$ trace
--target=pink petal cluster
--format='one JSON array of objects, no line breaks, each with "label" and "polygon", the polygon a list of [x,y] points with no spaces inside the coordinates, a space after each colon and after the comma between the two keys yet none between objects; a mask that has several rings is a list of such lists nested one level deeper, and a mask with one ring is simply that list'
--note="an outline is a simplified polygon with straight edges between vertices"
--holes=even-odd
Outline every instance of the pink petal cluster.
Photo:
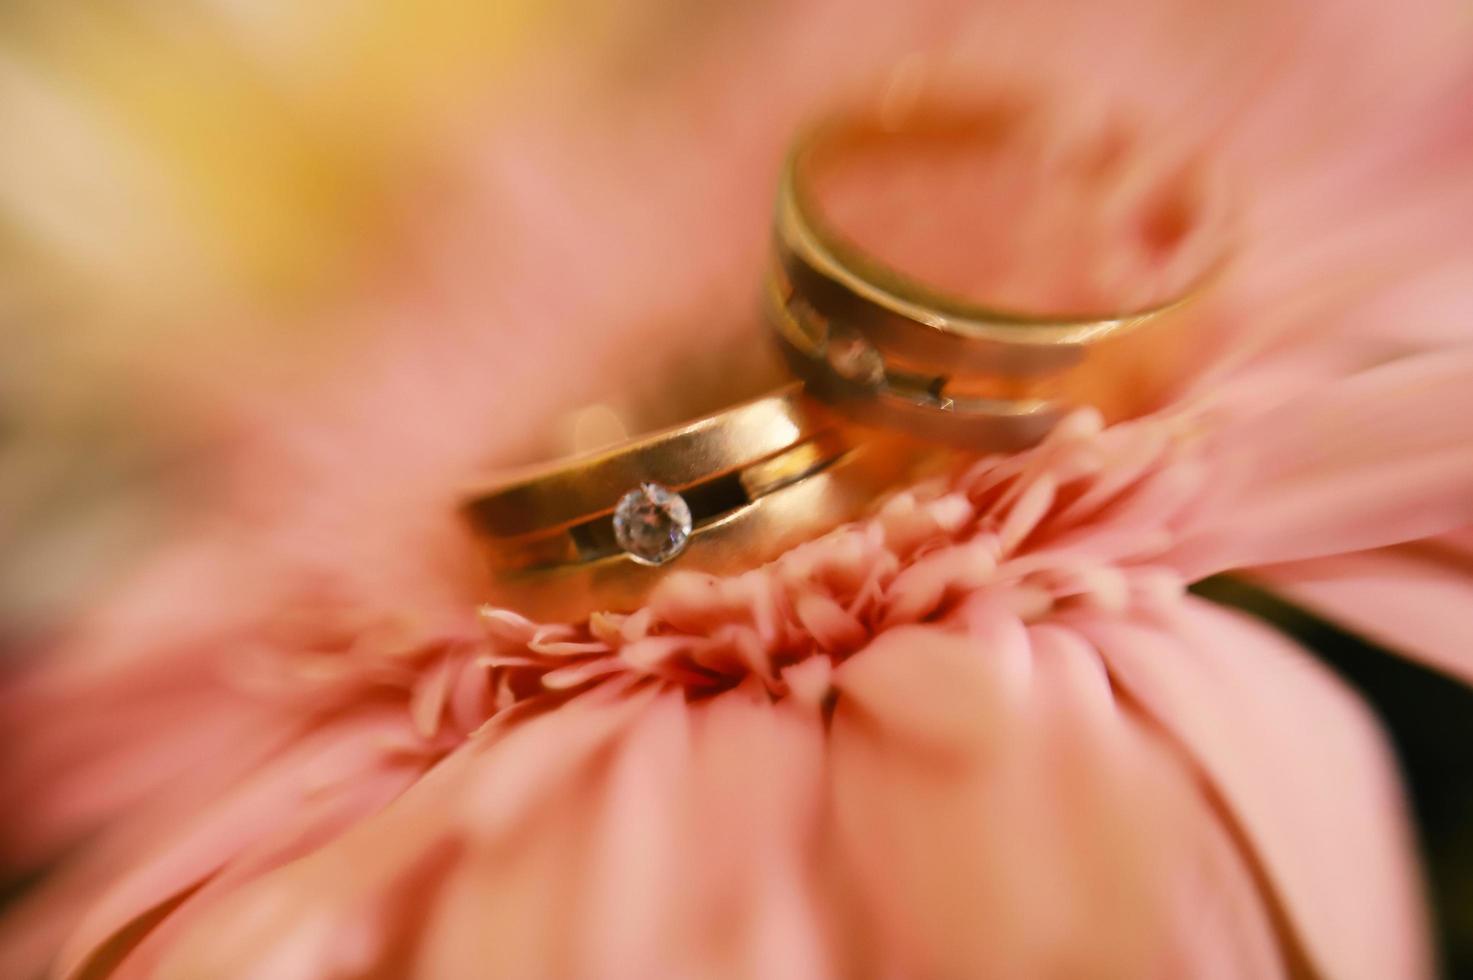
[{"label": "pink petal cluster", "polygon": [[[509,455],[508,405],[532,424],[584,388],[631,383],[606,354],[675,334],[669,318],[744,296],[760,267],[766,194],[789,119],[753,119],[751,80],[775,46],[817,44],[852,14],[821,2],[728,25],[669,72],[595,101],[593,83],[510,124],[474,158],[470,214],[501,222],[432,222],[421,263],[340,315],[371,338],[303,389],[228,394],[235,427],[222,498],[66,641],[0,694],[5,796],[3,856],[15,868],[66,858],[0,921],[0,974],[139,977],[1178,977],[1419,977],[1433,971],[1400,787],[1374,719],[1324,668],[1266,626],[1186,593],[1202,576],[1244,569],[1412,655],[1469,678],[1466,605],[1473,505],[1473,351],[1467,329],[1473,128],[1453,110],[1472,92],[1469,53],[1444,36],[1440,14],[1353,3],[1222,13],[1208,4],[1120,11],[884,13],[763,82],[792,117],[913,44],[932,44],[986,85],[1032,73],[1080,101],[1101,90],[1182,125],[1158,131],[1216,159],[1241,182],[1244,243],[1220,300],[1226,350],[1183,399],[1155,416],[1109,427],[1081,410],[1032,451],[980,459],[878,503],[874,514],[735,578],[671,572],[640,610],[543,625],[501,608],[473,613],[479,580],[449,505],[487,451]],[[1287,51],[1225,42],[1165,43],[1264,31]],[[665,187],[636,180],[670,158],[691,162]],[[493,272],[466,269],[464,255],[501,259]]]}]

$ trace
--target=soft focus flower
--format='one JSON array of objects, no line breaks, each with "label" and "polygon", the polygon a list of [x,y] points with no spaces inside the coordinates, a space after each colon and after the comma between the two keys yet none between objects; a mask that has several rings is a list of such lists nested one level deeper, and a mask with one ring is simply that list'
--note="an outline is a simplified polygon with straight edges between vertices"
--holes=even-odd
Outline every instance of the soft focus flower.
[{"label": "soft focus flower", "polygon": [[[60,863],[0,925],[0,973],[93,976],[1021,976],[1415,977],[1432,971],[1400,791],[1375,722],[1323,668],[1265,625],[1190,595],[1185,586],[1220,571],[1247,570],[1450,672],[1473,675],[1460,631],[1473,500],[1473,351],[1466,345],[1472,145],[1468,43],[1457,9],[1340,3],[888,8],[817,2],[651,21],[671,43],[548,72],[484,134],[468,117],[445,193],[420,186],[424,208],[382,273],[318,316],[352,339],[304,379],[261,365],[182,376],[170,399],[207,413],[218,436],[207,500],[145,566],[3,693],[5,820],[5,859],[18,868]],[[678,399],[666,380],[750,341],[772,175],[791,125],[916,50],[966,87],[1043,93],[1089,122],[1128,105],[1158,133],[1163,160],[1209,156],[1237,191],[1241,241],[1214,308],[1221,336],[1196,386],[1160,415],[1109,427],[1082,410],[1029,453],[984,458],[883,501],[873,516],[730,580],[672,573],[640,611],[541,625],[504,609],[473,616],[479,580],[451,507],[467,476],[542,439],[557,408],[584,400]]]}]

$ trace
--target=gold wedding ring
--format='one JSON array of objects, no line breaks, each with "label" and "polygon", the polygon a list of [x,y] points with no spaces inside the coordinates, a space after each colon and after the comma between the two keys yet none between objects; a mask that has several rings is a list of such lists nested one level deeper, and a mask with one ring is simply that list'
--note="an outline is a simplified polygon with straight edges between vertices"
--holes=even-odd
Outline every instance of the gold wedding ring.
[{"label": "gold wedding ring", "polygon": [[467,496],[462,513],[484,543],[492,576],[492,601],[542,621],[569,621],[599,610],[630,610],[644,600],[664,565],[725,575],[752,569],[793,546],[862,515],[882,491],[903,481],[932,457],[909,441],[882,433],[862,433],[804,396],[796,383],[774,393],[687,424],[636,439],[612,448],[509,474]]},{"label": "gold wedding ring", "polygon": [[[817,129],[790,154],[782,174],[775,214],[775,246],[765,290],[766,310],[788,361],[810,392],[862,423],[905,431],[921,438],[980,450],[1015,450],[1036,443],[1065,412],[1090,404],[1112,421],[1143,415],[1162,405],[1190,372],[1196,299],[1215,272],[1216,262],[1180,295],[1147,308],[1063,317],[997,310],[948,296],[871,257],[824,222],[806,185],[805,174],[813,149],[835,139],[888,139],[891,135],[882,119],[855,116]],[[931,118],[926,140],[966,131],[967,117]],[[982,116],[977,125],[998,125],[998,115]]]},{"label": "gold wedding ring", "polygon": [[[1178,295],[1142,308],[1074,316],[1016,313],[961,299],[889,266],[839,232],[819,212],[804,180],[810,155],[829,138],[887,139],[894,119],[854,117],[815,131],[788,158],[777,200],[774,253],[766,283],[767,314],[799,383],[707,417],[596,452],[503,476],[467,495],[463,515],[484,545],[491,574],[491,601],[542,621],[577,621],[598,610],[632,610],[644,602],[666,566],[725,575],[741,573],[866,512],[885,491],[905,484],[948,458],[937,443],[987,451],[1020,449],[1039,441],[1063,414],[1080,405],[1095,406],[1109,421],[1133,417],[1158,408],[1189,373],[1198,319],[1192,305],[1216,270],[1170,279],[1160,290]],[[967,132],[969,119],[952,114],[924,138],[942,141]],[[1005,128],[1015,115],[992,113],[977,124]]]}]

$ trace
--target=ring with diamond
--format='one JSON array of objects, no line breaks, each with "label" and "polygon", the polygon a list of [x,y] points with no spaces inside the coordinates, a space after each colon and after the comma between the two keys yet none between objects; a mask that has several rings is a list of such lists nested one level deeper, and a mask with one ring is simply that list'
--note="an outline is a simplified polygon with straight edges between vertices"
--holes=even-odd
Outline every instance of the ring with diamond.
[{"label": "ring with diamond", "polygon": [[[1199,357],[1204,334],[1194,329],[1204,318],[1197,300],[1223,267],[1226,250],[1215,245],[1199,251],[1206,256],[1167,298],[1120,311],[1062,315],[1006,311],[959,298],[877,258],[834,227],[815,202],[809,174],[815,152],[857,146],[888,162],[901,157],[912,139],[933,159],[946,152],[946,140],[997,142],[1018,117],[1006,111],[916,114],[900,120],[879,113],[834,119],[801,139],[784,166],[775,212],[774,251],[765,288],[766,312],[789,364],[813,394],[861,423],[903,430],[921,438],[971,449],[1014,450],[1036,443],[1063,414],[1080,405],[1093,405],[1110,421],[1140,416],[1162,405],[1190,376],[1190,365]],[[911,237],[926,218],[912,204],[908,212]],[[910,174],[904,190],[912,195],[923,184]],[[1175,200],[1177,222],[1188,207]]]},{"label": "ring with diamond", "polygon": [[467,495],[461,511],[487,552],[495,602],[542,621],[571,621],[601,610],[628,610],[638,606],[666,566],[730,575],[754,567],[795,545],[862,515],[883,491],[912,477],[939,457],[910,440],[886,434],[864,434],[807,397],[795,383],[773,393],[704,418],[593,453],[513,473]]}]

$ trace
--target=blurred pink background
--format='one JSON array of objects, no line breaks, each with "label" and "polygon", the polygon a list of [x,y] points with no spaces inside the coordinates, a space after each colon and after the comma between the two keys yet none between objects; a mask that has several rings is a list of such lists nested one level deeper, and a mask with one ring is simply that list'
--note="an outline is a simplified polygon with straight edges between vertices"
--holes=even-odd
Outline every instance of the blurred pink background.
[{"label": "blurred pink background", "polygon": [[[0,15],[0,654],[0,785],[15,802],[0,831],[12,894],[0,923],[0,973],[96,976],[1405,976],[1473,970],[1473,778],[1467,759],[1473,629],[1473,369],[1473,17],[1458,2],[794,3],[133,0],[109,5],[21,0]],[[1085,414],[1030,456],[986,461],[897,496],[864,525],[710,589],[674,578],[641,614],[540,628],[508,612],[476,624],[484,582],[453,505],[485,469],[588,447],[753,396],[781,377],[757,312],[776,174],[795,131],[840,106],[937,98],[1006,101],[1032,120],[1020,155],[976,161],[864,161],[833,176],[837,217],[878,256],[993,303],[1067,308],[1157,299],[1227,252],[1195,383],[1160,417],[1104,429]]]}]

